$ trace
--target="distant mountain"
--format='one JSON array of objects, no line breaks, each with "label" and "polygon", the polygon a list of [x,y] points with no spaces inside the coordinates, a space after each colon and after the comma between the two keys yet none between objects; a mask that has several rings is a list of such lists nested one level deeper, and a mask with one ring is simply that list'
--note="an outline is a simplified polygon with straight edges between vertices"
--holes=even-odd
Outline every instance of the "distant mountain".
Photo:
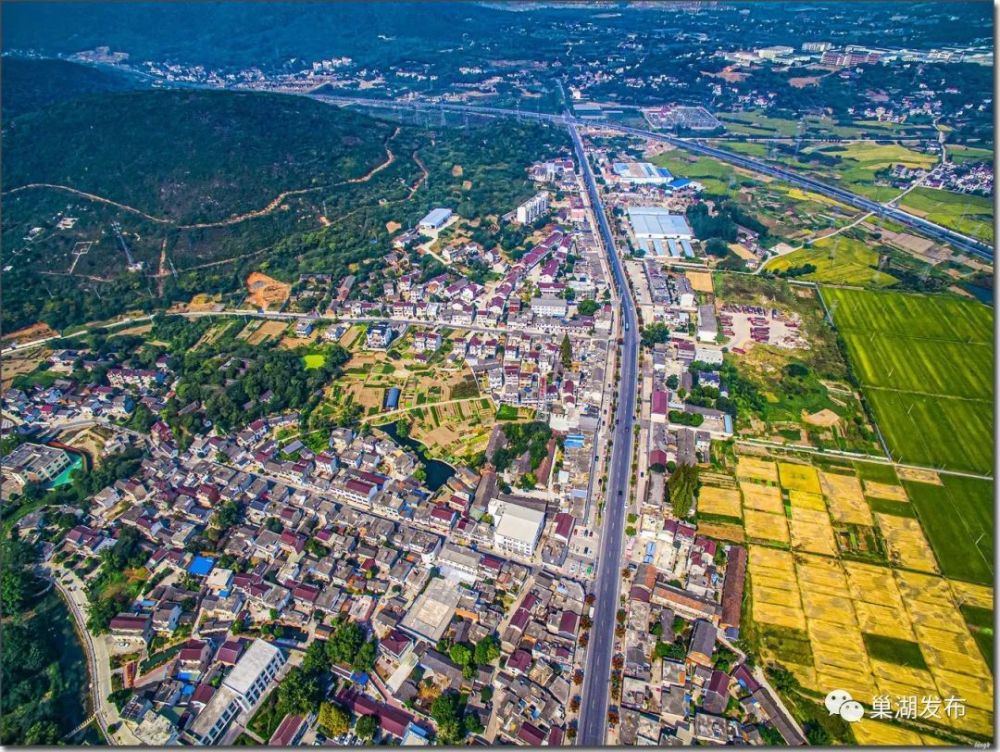
[{"label": "distant mountain", "polygon": [[304,98],[269,94],[210,91],[146,90],[83,98],[24,115],[5,125],[3,166],[5,190],[34,182],[66,186],[121,203],[158,218],[187,223],[215,221],[258,208],[285,191],[296,191],[360,176],[386,158],[383,142],[394,128],[384,122]]},{"label": "distant mountain", "polygon": [[106,70],[57,59],[33,59],[14,57],[4,57],[0,63],[0,85],[2,108],[0,115],[5,122],[20,115],[91,94],[144,88],[144,84],[132,76],[113,70]]}]

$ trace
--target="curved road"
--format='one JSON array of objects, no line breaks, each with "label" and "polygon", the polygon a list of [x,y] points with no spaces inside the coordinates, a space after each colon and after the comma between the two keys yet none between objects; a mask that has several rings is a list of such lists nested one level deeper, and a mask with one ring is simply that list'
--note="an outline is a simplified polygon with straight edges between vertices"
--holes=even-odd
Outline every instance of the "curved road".
[{"label": "curved road", "polygon": [[636,404],[638,336],[637,316],[589,163],[576,127],[571,124],[569,130],[586,183],[592,209],[598,224],[599,233],[608,256],[620,300],[623,325],[618,400],[611,433],[613,442],[600,541],[600,550],[593,592],[595,596],[593,623],[588,649],[577,741],[578,746],[599,746],[605,743],[609,698],[609,679],[615,643],[616,612],[618,608],[625,511],[629,497],[634,437],[633,428]]}]

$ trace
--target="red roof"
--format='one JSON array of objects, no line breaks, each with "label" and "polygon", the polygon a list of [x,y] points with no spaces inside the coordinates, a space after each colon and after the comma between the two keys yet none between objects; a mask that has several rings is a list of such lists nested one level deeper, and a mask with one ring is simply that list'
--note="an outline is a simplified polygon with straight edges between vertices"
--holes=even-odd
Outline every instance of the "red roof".
[{"label": "red roof", "polygon": [[559,632],[564,634],[575,635],[577,627],[577,615],[571,611],[564,611],[560,619],[559,628]]},{"label": "red roof", "polygon": [[233,641],[226,641],[220,648],[216,657],[218,661],[228,664],[234,664],[238,661],[243,649],[243,643],[238,640]]},{"label": "red roof", "polygon": [[571,515],[564,512],[559,512],[555,518],[555,527],[554,534],[559,537],[565,540],[569,539],[575,524],[575,518]]},{"label": "red roof", "polygon": [[540,746],[547,736],[541,729],[528,722],[524,722],[519,729],[517,736],[519,740],[524,741],[527,745],[536,747]]},{"label": "red roof", "polygon": [[667,412],[668,400],[666,392],[659,390],[654,390],[652,396],[652,413],[660,415],[665,415]]},{"label": "red roof", "polygon": [[289,746],[294,743],[305,722],[305,718],[300,715],[287,714],[283,719],[274,733],[270,738],[268,742],[268,746]]}]

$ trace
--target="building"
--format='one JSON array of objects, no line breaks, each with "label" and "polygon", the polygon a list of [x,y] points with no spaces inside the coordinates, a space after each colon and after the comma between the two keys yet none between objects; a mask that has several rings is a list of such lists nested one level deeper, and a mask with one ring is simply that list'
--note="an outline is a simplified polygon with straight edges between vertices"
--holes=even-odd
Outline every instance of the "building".
[{"label": "building", "polygon": [[518,206],[516,210],[516,219],[519,224],[531,224],[544,215],[548,210],[548,193],[543,190],[527,201]]},{"label": "building", "polygon": [[418,637],[435,644],[444,635],[460,601],[462,589],[456,586],[454,581],[443,578],[433,578],[414,603],[400,623],[401,628]]},{"label": "building", "polygon": [[49,483],[58,477],[60,473],[70,465],[69,456],[63,450],[45,445],[30,443],[23,443],[17,447],[5,457],[0,464],[5,475],[11,477],[23,486],[29,483]]},{"label": "building", "polygon": [[724,629],[727,636],[732,639],[739,639],[742,605],[744,593],[747,556],[746,548],[734,544],[729,547],[727,555],[727,563],[722,596],[722,611],[720,619],[720,626]]},{"label": "building", "polygon": [[386,323],[376,323],[370,325],[367,332],[365,347],[370,350],[384,350],[390,345],[394,338],[395,333],[391,327]]},{"label": "building", "polygon": [[663,185],[669,183],[673,178],[672,174],[665,168],[657,167],[648,162],[615,162],[612,167],[614,174],[620,182],[632,184],[653,185]]},{"label": "building", "polygon": [[542,297],[531,299],[531,310],[535,315],[556,317],[563,318],[567,315],[568,309],[568,303],[564,298],[550,297]]},{"label": "building", "polygon": [[238,701],[244,710],[251,711],[257,704],[286,661],[285,657],[279,648],[261,639],[256,639],[250,646],[223,682],[223,686],[230,688],[236,693]]},{"label": "building", "polygon": [[286,661],[284,654],[275,646],[258,638],[250,646],[194,721],[188,732],[195,742],[205,745],[216,744],[231,721],[242,711],[252,713]]},{"label": "building", "polygon": [[511,502],[502,502],[497,508],[497,518],[494,533],[494,546],[501,551],[532,558],[544,524],[545,512]]},{"label": "building", "polygon": [[775,45],[758,49],[757,53],[760,58],[766,60],[774,60],[778,58],[785,57],[792,55],[795,51],[793,47],[782,45]]},{"label": "building", "polygon": [[649,255],[660,257],[679,257],[682,253],[686,256],[693,255],[693,251],[689,252],[690,243],[694,238],[694,234],[685,217],[658,207],[629,207],[628,213],[632,230],[639,247]]},{"label": "building", "polygon": [[706,342],[714,342],[718,335],[718,324],[714,306],[713,304],[706,304],[698,306],[698,326],[697,335],[699,340]]},{"label": "building", "polygon": [[418,224],[418,229],[431,230],[440,230],[449,220],[453,214],[452,210],[447,208],[435,208],[422,218]]}]

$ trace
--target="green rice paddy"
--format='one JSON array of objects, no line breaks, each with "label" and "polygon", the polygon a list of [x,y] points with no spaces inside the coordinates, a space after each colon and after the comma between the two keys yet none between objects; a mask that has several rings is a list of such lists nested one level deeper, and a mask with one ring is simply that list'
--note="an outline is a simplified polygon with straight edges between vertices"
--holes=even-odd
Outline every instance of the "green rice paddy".
[{"label": "green rice paddy", "polygon": [[860,382],[895,461],[949,470],[989,474],[993,466],[993,382],[992,309],[979,303],[948,297],[823,287],[822,294],[845,344],[854,373]]}]

